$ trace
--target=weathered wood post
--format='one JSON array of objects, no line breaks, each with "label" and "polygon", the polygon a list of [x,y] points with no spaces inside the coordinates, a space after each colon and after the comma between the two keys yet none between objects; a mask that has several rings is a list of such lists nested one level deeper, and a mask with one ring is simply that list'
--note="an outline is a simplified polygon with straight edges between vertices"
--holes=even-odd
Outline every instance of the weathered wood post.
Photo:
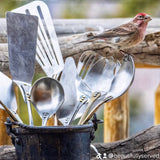
[{"label": "weathered wood post", "polygon": [[120,140],[125,139],[128,137],[128,127],[129,111],[128,96],[128,92],[125,93],[125,94],[120,97],[109,102],[105,104],[104,109],[104,143],[112,142]]},{"label": "weathered wood post", "polygon": [[160,124],[160,84],[159,84],[156,90],[155,95],[155,115],[154,118],[155,116],[154,123],[155,125]]},{"label": "weathered wood post", "polygon": [[4,123],[5,122],[7,117],[9,117],[9,116],[5,110],[1,109],[0,110],[0,145],[10,145],[11,144],[11,140],[7,133],[6,132],[6,127]]},{"label": "weathered wood post", "polygon": [[[4,110],[2,109],[0,109],[0,145],[8,145],[12,144],[11,141],[11,140],[6,131],[6,127],[4,123],[5,122],[6,122],[7,117],[9,117],[8,113]],[[14,89],[16,97],[18,98],[18,87],[15,87]],[[9,76],[11,79],[10,75],[6,75]],[[18,104],[18,101],[17,102]]]},{"label": "weathered wood post", "polygon": [[54,121],[53,116],[49,119],[48,118],[47,125],[48,126],[53,126],[54,125]]}]

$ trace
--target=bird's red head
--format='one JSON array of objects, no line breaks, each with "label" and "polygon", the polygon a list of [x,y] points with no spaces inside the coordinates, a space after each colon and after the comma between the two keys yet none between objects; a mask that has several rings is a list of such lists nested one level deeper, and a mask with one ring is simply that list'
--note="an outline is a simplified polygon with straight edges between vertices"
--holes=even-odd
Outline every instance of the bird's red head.
[{"label": "bird's red head", "polygon": [[146,16],[148,14],[144,13],[139,13],[135,16]]},{"label": "bird's red head", "polygon": [[139,13],[134,17],[133,22],[139,24],[140,24],[144,22],[147,23],[152,20],[151,16],[145,13]]}]

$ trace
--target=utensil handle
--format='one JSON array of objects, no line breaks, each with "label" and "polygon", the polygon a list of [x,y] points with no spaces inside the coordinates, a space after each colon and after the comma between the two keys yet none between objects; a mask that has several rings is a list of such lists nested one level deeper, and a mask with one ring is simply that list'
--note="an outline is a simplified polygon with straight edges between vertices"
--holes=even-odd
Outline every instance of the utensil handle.
[{"label": "utensil handle", "polygon": [[55,113],[53,117],[54,119],[54,126],[58,126],[58,119],[56,114]]},{"label": "utensil handle", "polygon": [[29,120],[29,125],[31,126],[35,125],[33,124],[33,120],[31,106],[30,100],[31,102],[30,97],[30,95],[29,94],[31,86],[29,84],[25,83],[22,85],[17,85],[19,86],[21,91],[22,91],[22,94],[24,94],[24,100],[27,105]]},{"label": "utensil handle", "polygon": [[92,106],[93,103],[101,96],[100,92],[94,92],[91,96],[91,97],[85,111],[82,116],[78,124],[78,125],[82,125],[82,123],[87,115],[88,113],[88,112]]},{"label": "utensil handle", "polygon": [[76,109],[73,114],[71,119],[69,120],[68,125],[72,125],[71,124],[73,121],[80,108],[87,102],[87,98],[85,96],[81,96],[80,99],[80,100],[76,108]]},{"label": "utensil handle", "polygon": [[43,113],[41,119],[42,117],[42,126],[46,126],[47,122],[47,120],[48,120],[50,115],[48,115],[50,114],[46,112],[45,114],[45,112]]},{"label": "utensil handle", "polygon": [[34,125],[33,122],[32,112],[31,107],[30,100],[28,96],[27,97],[27,106],[29,119],[29,125],[32,126]]},{"label": "utensil handle", "polygon": [[84,124],[88,122],[94,114],[101,106],[102,104],[110,101],[111,99],[112,101],[112,98],[114,97],[110,96],[108,97],[96,105],[86,117],[83,121],[82,124]]}]

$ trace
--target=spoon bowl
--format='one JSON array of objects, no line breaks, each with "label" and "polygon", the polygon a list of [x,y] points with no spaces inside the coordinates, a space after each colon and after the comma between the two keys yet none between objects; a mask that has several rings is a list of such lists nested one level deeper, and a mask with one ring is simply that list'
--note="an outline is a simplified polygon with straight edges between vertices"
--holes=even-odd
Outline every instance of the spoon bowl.
[{"label": "spoon bowl", "polygon": [[33,85],[31,91],[31,101],[37,111],[42,119],[42,126],[45,126],[48,119],[49,118],[54,114],[55,114],[61,105],[63,104],[64,100],[64,92],[63,88],[60,83],[57,80],[47,77],[37,80]]}]

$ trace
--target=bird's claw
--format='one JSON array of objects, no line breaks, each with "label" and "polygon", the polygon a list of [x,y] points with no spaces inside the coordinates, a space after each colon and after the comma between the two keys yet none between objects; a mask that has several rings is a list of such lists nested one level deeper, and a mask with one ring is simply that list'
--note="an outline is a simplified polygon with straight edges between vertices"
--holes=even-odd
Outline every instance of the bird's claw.
[{"label": "bird's claw", "polygon": [[120,50],[120,52],[124,57],[124,59],[123,57],[124,61],[128,61],[129,60],[129,56],[136,57],[134,55],[123,50]]}]

